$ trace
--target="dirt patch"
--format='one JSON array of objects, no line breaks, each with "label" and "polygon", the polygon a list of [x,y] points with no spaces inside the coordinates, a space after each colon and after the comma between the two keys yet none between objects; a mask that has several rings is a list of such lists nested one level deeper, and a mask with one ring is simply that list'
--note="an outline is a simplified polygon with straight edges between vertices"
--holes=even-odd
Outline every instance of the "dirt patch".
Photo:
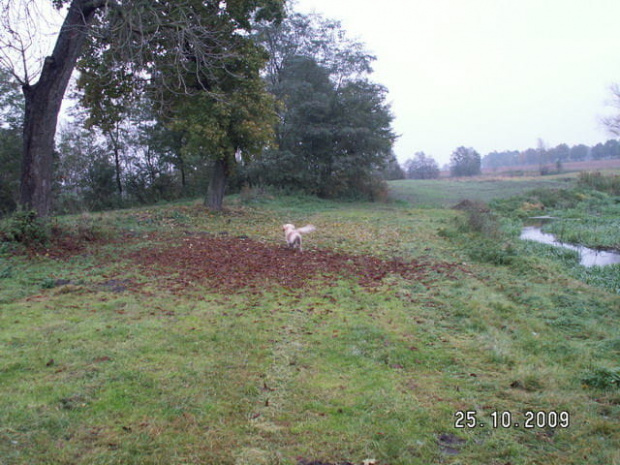
[{"label": "dirt patch", "polygon": [[366,255],[353,255],[325,249],[307,250],[302,253],[295,249],[259,242],[246,237],[191,236],[184,238],[181,243],[145,248],[133,253],[128,256],[143,268],[145,274],[163,278],[175,288],[184,288],[197,284],[220,290],[235,290],[243,288],[263,288],[268,285],[277,285],[287,288],[297,288],[308,287],[319,283],[323,285],[340,278],[354,278],[364,287],[377,286],[387,275],[397,275],[409,280],[414,280],[428,286],[437,278],[437,273],[453,277],[458,270],[458,265],[443,263],[428,263],[416,261],[388,260]]},{"label": "dirt patch", "polygon": [[129,241],[136,240],[132,235],[125,233],[117,235],[105,235],[97,236],[78,232],[64,231],[52,228],[52,232],[49,238],[42,243],[38,243],[30,244],[23,248],[18,247],[13,243],[13,251],[16,255],[25,254],[31,258],[38,257],[44,257],[56,260],[67,260],[80,255],[90,254],[94,251],[103,246],[116,243],[121,244],[125,244]]},{"label": "dirt patch", "polygon": [[437,438],[437,442],[440,450],[443,454],[448,455],[458,455],[461,451],[462,447],[466,444],[466,440],[458,437],[453,434],[449,433],[440,434]]}]

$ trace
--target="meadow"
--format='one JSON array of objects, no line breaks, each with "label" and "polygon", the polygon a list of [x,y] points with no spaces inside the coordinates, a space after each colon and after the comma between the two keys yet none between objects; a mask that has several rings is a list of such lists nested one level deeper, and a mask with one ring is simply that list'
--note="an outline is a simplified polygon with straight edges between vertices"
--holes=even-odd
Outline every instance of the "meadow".
[{"label": "meadow", "polygon": [[[391,185],[394,200],[384,203],[331,202],[305,197],[259,194],[227,197],[225,212],[213,215],[198,201],[53,219],[50,239],[28,249],[4,242],[0,248],[0,464],[360,464],[512,464],[620,464],[620,336],[618,327],[620,296],[614,288],[583,278],[569,254],[515,240],[516,219],[480,208],[448,209],[468,198],[472,205],[521,194],[544,183],[566,186],[569,180],[545,180],[476,181],[396,182]],[[316,224],[317,231],[306,237],[303,254],[285,247],[281,224]],[[511,208],[528,210],[528,199],[521,200]]]},{"label": "meadow", "polygon": [[467,200],[488,203],[496,199],[514,197],[537,188],[556,189],[567,188],[574,180],[574,175],[563,175],[544,177],[505,177],[483,176],[472,178],[464,178],[433,180],[406,180],[394,181],[390,183],[392,197],[403,200],[420,207],[437,208],[453,207],[463,200]]}]

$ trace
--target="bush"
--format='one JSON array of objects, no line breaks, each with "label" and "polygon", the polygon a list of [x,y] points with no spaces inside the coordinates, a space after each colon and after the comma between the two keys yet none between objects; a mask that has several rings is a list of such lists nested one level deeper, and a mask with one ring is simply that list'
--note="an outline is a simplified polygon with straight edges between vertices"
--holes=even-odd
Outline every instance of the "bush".
[{"label": "bush", "polygon": [[466,232],[472,232],[477,233],[489,238],[497,238],[501,235],[500,230],[500,226],[496,215],[490,211],[489,207],[484,202],[472,201],[465,199],[453,208],[462,211],[466,213],[466,219],[460,226],[461,231]]},{"label": "bush", "polygon": [[3,241],[22,243],[27,246],[39,245],[43,244],[49,240],[49,228],[45,221],[39,218],[35,211],[19,211],[10,216],[4,223],[0,231]]},{"label": "bush", "polygon": [[0,178],[0,217],[11,213],[15,211],[17,207],[17,204],[15,200],[15,189],[11,184]]}]

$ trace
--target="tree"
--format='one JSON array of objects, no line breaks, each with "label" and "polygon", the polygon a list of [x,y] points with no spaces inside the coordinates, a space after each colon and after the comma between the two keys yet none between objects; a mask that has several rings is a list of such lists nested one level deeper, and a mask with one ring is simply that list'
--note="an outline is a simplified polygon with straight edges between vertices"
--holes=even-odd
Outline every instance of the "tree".
[{"label": "tree", "polygon": [[202,93],[190,100],[184,97],[179,98],[173,107],[172,114],[177,115],[170,124],[170,128],[178,132],[183,131],[185,140],[182,150],[185,155],[199,156],[211,162],[211,177],[204,205],[215,211],[221,210],[228,178],[232,174],[238,159],[246,163],[269,146],[274,137],[273,129],[276,123],[275,104],[272,96],[266,92],[263,81],[260,79],[257,67],[244,76],[238,75],[222,76],[217,83],[220,95],[225,96],[223,100],[215,97],[210,93]]},{"label": "tree", "polygon": [[20,128],[23,123],[23,116],[24,104],[23,97],[19,89],[19,84],[12,77],[10,72],[0,67],[0,127],[5,129],[14,128]]},{"label": "tree", "polygon": [[392,155],[391,150],[395,137],[390,127],[392,119],[389,107],[385,102],[387,92],[385,88],[366,79],[374,58],[365,51],[362,44],[348,39],[339,22],[324,19],[317,15],[291,14],[282,24],[261,28],[256,36],[270,53],[267,78],[269,89],[277,97],[279,121],[275,132],[279,150],[267,152],[256,167],[249,168],[253,178],[288,189],[302,189],[309,193],[325,197],[360,195],[373,198],[375,190],[380,190],[380,172]]},{"label": "tree", "polygon": [[604,145],[605,149],[605,158],[620,158],[620,143],[618,140],[614,139],[609,139],[611,140],[606,141]]},{"label": "tree", "polygon": [[603,143],[599,143],[594,146],[591,149],[590,153],[592,157],[592,159],[597,160],[605,159],[606,151],[605,147]]},{"label": "tree", "polygon": [[[145,201],[144,194],[150,189],[149,180],[152,184],[155,178],[148,176],[153,173],[143,165],[149,157],[142,157],[138,160],[130,160],[134,163],[127,166],[127,172],[123,179],[125,196],[121,198],[117,189],[116,170],[113,157],[110,157],[110,150],[100,132],[84,128],[78,120],[63,124],[59,131],[54,170],[54,210],[65,213],[74,213],[86,210],[101,210],[121,207],[128,198],[127,194],[135,195],[134,200]],[[145,150],[135,141],[129,141],[132,145],[132,151]],[[143,181],[142,185],[136,186],[135,179]]]},{"label": "tree", "polygon": [[547,148],[545,143],[543,139],[539,138],[537,144],[538,159],[539,169],[539,173],[542,175],[546,175],[550,174],[550,167],[547,165],[550,161],[551,153]]},{"label": "tree", "polygon": [[558,163],[558,161],[562,163],[568,161],[570,157],[570,147],[566,144],[561,144],[548,150],[548,157],[550,162]]},{"label": "tree", "polygon": [[85,180],[84,199],[89,210],[101,210],[117,208],[118,207],[116,187],[115,182],[115,168],[106,155],[91,160],[86,172]]},{"label": "tree", "polygon": [[[603,118],[603,122],[607,127],[610,133],[616,136],[620,136],[620,114],[616,114],[605,118]],[[611,86],[611,91],[613,100],[612,104],[618,109],[620,109],[620,85],[615,84]]]},{"label": "tree", "polygon": [[[280,121],[276,133],[281,157],[292,163],[282,163],[281,173],[271,173],[271,182],[275,181],[280,187],[303,188],[310,193],[321,195],[330,177],[330,168],[335,153],[333,149],[333,112],[336,96],[333,84],[330,80],[329,71],[319,65],[311,58],[296,55],[284,63],[280,73],[278,94],[282,96],[282,109],[280,113]],[[290,166],[290,171],[285,168]]]},{"label": "tree", "polygon": [[[375,192],[378,186],[376,173],[384,168],[388,159],[392,156],[392,149],[395,138],[391,125],[393,118],[388,105],[385,103],[387,89],[382,86],[366,80],[359,79],[345,83],[337,92],[334,114],[335,133],[333,150],[336,155],[331,171],[330,191],[327,196],[360,195],[374,200],[375,195],[381,192]],[[332,189],[335,177],[343,187],[340,191]]]},{"label": "tree", "polygon": [[362,43],[348,38],[339,21],[327,19],[317,14],[304,14],[289,12],[285,20],[279,23],[274,23],[256,26],[256,39],[265,47],[269,54],[269,61],[267,65],[267,78],[270,85],[270,89],[279,98],[283,97],[279,92],[279,86],[284,69],[290,62],[298,57],[310,58],[323,69],[327,70],[334,83],[341,84],[349,80],[353,80],[368,74],[372,71],[372,63],[376,58],[365,50]]},{"label": "tree", "polygon": [[394,153],[391,153],[388,157],[385,164],[384,168],[380,170],[380,174],[382,178],[387,181],[396,180],[401,180],[406,178],[405,172],[399,163]]},{"label": "tree", "polygon": [[604,143],[599,143],[590,149],[590,153],[593,159],[598,160],[603,159],[616,158],[620,157],[620,142],[614,139],[610,139]]},{"label": "tree", "polygon": [[250,168],[253,178],[272,185],[292,190],[303,190],[311,194],[326,197],[359,196],[374,198],[383,188],[380,183],[380,172],[392,155],[391,151],[394,138],[391,128],[392,116],[385,101],[386,90],[381,86],[365,80],[349,81],[339,87],[330,79],[330,72],[310,57],[297,56],[285,63],[281,71],[279,87],[283,97],[280,119],[276,132],[279,150],[266,153],[257,166]]},{"label": "tree", "polygon": [[[213,210],[220,210],[228,176],[235,162],[235,157],[248,158],[266,145],[273,123],[274,105],[265,91],[259,74],[267,59],[265,51],[255,45],[249,33],[255,23],[265,20],[278,20],[281,13],[282,0],[247,0],[232,2],[204,2],[200,0],[186,0],[182,2],[163,2],[163,7],[149,4],[139,24],[151,23],[156,30],[150,37],[149,47],[146,53],[142,52],[143,44],[129,35],[123,41],[110,44],[105,35],[105,31],[95,37],[90,58],[81,62],[81,69],[87,71],[91,89],[96,90],[106,75],[105,70],[113,70],[118,89],[126,87],[135,94],[145,94],[156,110],[158,122],[178,132],[183,132],[186,139],[184,152],[210,161],[212,165],[211,177],[205,202]],[[96,102],[99,94],[95,93],[91,101]],[[126,19],[120,18],[121,30]],[[150,78],[146,83],[143,78],[144,73]],[[117,96],[112,95],[107,100],[112,101]]]},{"label": "tree", "polygon": [[[52,172],[55,130],[62,100],[74,68],[85,40],[87,32],[95,17],[97,10],[104,7],[107,2],[103,0],[73,0],[70,4],[51,56],[46,57],[36,83],[32,82],[33,77],[26,73],[20,76],[16,68],[12,69],[14,75],[20,80],[25,100],[20,202],[26,208],[35,210],[42,216],[49,215],[51,206]],[[16,31],[20,29],[19,24],[15,27],[4,23],[3,47],[15,39]],[[31,12],[22,2],[14,1],[12,7]],[[28,45],[21,41],[24,62],[28,59],[25,55]],[[55,2],[59,7],[62,2]]]},{"label": "tree", "polygon": [[0,216],[14,211],[17,205],[19,186],[19,177],[22,117],[23,113],[23,100],[18,86],[7,71],[0,69],[0,168]]},{"label": "tree", "polygon": [[459,176],[474,176],[481,173],[481,156],[473,148],[459,147],[451,154],[451,163],[450,167],[452,176],[458,177]]},{"label": "tree", "polygon": [[495,170],[502,167],[517,165],[519,162],[519,151],[510,151],[500,152],[494,151],[484,156],[482,160],[482,166],[483,168]]},{"label": "tree", "polygon": [[[281,17],[282,0],[241,0],[232,2],[206,2],[191,0],[153,2],[145,0],[126,1],[94,0],[53,0],[57,8],[69,5],[52,54],[45,59],[37,82],[33,84],[33,76],[26,74],[20,77],[25,98],[24,141],[21,183],[21,202],[25,207],[34,209],[42,216],[50,214],[54,137],[61,103],[71,75],[89,37],[99,41],[99,50],[117,54],[119,63],[127,63],[128,76],[134,85],[158,83],[150,88],[160,90],[159,97],[166,91],[184,92],[195,86],[209,92],[207,78],[209,70],[220,68],[223,60],[239,52],[229,45],[231,38],[241,37],[252,29],[252,21],[272,20]],[[15,41],[15,32],[33,25],[13,25],[4,23],[3,46]],[[23,2],[12,0],[5,10],[21,11],[26,8]],[[28,47],[24,46],[20,51],[25,57]],[[18,73],[14,66],[13,71],[17,77]]]},{"label": "tree", "polygon": [[[110,76],[110,68],[116,65],[112,61],[100,58],[91,40],[88,46],[86,56],[77,64],[80,75],[77,81],[77,87],[82,92],[80,96],[80,105],[89,110],[89,115],[85,122],[86,129],[98,128],[103,133],[114,156],[115,178],[118,195],[122,197],[123,193],[122,172],[122,155],[128,135],[127,121],[136,113],[136,108],[139,103],[133,90],[132,79],[128,76],[124,63],[116,67],[115,72]],[[100,78],[105,75],[105,79]]]},{"label": "tree", "polygon": [[587,159],[589,154],[590,148],[584,144],[580,144],[570,148],[570,152],[569,157],[571,161],[582,161]]},{"label": "tree", "polygon": [[541,153],[539,149],[529,148],[519,154],[521,164],[529,164],[531,165],[540,164],[541,160]]},{"label": "tree", "polygon": [[16,210],[19,190],[19,176],[21,145],[21,131],[13,127],[8,128],[0,128],[0,165],[2,168],[0,171],[0,217],[4,215],[12,212]]},{"label": "tree", "polygon": [[437,163],[433,158],[428,156],[423,152],[417,152],[413,159],[408,160],[405,164],[407,176],[410,179],[435,179],[439,178],[440,171]]}]

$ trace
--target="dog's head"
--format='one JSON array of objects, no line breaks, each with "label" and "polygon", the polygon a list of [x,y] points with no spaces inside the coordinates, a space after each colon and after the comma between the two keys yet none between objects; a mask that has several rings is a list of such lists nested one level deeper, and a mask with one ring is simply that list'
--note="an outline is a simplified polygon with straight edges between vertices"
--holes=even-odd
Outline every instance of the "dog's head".
[{"label": "dog's head", "polygon": [[286,224],[282,226],[283,231],[286,233],[288,233],[290,231],[295,229],[295,226],[292,224]]}]

